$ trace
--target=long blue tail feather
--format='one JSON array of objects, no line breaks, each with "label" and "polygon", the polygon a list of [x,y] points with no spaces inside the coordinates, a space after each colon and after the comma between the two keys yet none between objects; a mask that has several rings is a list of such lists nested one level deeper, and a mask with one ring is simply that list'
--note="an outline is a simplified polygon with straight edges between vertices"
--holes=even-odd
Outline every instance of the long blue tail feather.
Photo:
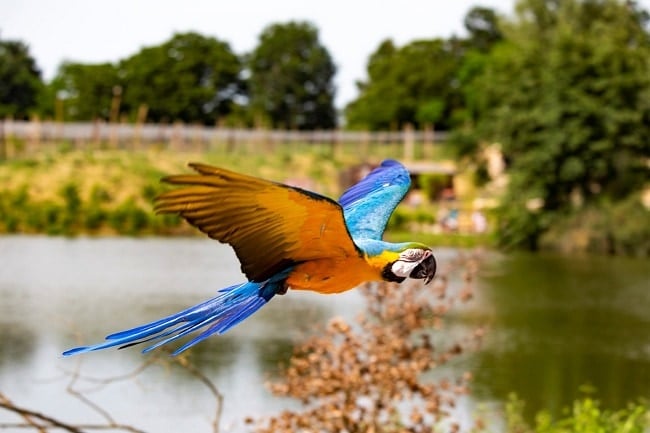
[{"label": "long blue tail feather", "polygon": [[177,340],[203,328],[208,327],[200,334],[174,351],[172,355],[176,355],[214,334],[222,334],[252,315],[268,302],[277,292],[279,280],[277,279],[261,283],[251,282],[231,286],[220,290],[217,296],[197,305],[153,322],[108,335],[105,342],[94,345],[74,348],[62,353],[66,356],[95,351],[117,346],[123,348],[142,343],[156,341],[155,343],[143,349],[142,353],[147,353],[161,346]]}]

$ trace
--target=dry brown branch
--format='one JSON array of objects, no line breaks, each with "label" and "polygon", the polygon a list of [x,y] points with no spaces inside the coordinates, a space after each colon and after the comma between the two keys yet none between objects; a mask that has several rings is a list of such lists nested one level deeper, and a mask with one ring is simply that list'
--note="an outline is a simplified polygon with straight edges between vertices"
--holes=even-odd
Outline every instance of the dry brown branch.
[{"label": "dry brown branch", "polygon": [[80,385],[90,382],[93,386],[92,391],[97,391],[116,382],[134,379],[152,365],[172,366],[176,365],[188,372],[202,383],[214,397],[216,401],[215,416],[211,426],[214,433],[218,433],[223,404],[223,396],[214,383],[184,356],[174,357],[164,357],[168,352],[160,351],[147,357],[143,362],[130,372],[121,375],[103,378],[89,376],[81,374],[81,357],[73,370],[63,372],[70,378],[65,391],[103,418],[104,422],[92,424],[86,423],[67,423],[37,411],[17,406],[0,392],[0,407],[16,414],[22,418],[25,422],[5,423],[0,423],[0,429],[29,429],[43,433],[55,430],[63,430],[76,433],[81,432],[107,430],[135,433],[145,433],[145,431],[134,426],[117,422],[110,411],[91,400],[87,395],[92,389],[80,389]]},{"label": "dry brown branch", "polygon": [[[82,433],[88,430],[111,430],[124,431],[134,433],[145,433],[144,431],[129,425],[117,423],[108,416],[109,422],[102,424],[72,424],[61,421],[53,417],[37,411],[18,406],[8,399],[4,394],[0,393],[0,407],[21,416],[26,421],[23,423],[4,423],[0,424],[0,429],[11,428],[15,429],[20,428],[28,428],[45,433],[51,429],[64,430],[73,433]],[[107,413],[91,402],[90,405],[101,413]]]},{"label": "dry brown branch", "polygon": [[220,392],[215,384],[202,372],[197,367],[192,364],[186,356],[168,357],[164,358],[161,356],[170,352],[163,349],[149,356],[148,358],[132,371],[122,375],[105,378],[99,378],[87,376],[81,376],[79,372],[79,364],[70,374],[71,380],[66,390],[105,419],[107,426],[111,426],[115,428],[121,428],[127,431],[140,432],[132,427],[117,424],[109,412],[89,399],[86,395],[75,388],[75,386],[79,380],[89,381],[101,387],[103,387],[115,382],[134,379],[152,365],[159,364],[164,366],[169,365],[176,365],[185,370],[201,382],[210,392],[216,400],[215,416],[212,423],[212,432],[218,433],[222,413],[223,401],[223,396]]},{"label": "dry brown branch", "polygon": [[429,287],[413,284],[369,284],[360,289],[367,302],[366,313],[353,324],[341,318],[334,318],[320,334],[312,337],[296,348],[282,380],[268,385],[275,395],[295,398],[303,403],[303,409],[283,412],[266,420],[250,421],[257,432],[335,431],[389,433],[431,431],[444,420],[452,431],[459,428],[450,418],[449,411],[454,407],[457,397],[467,392],[471,374],[467,372],[458,378],[427,381],[421,379],[424,374],[460,355],[480,341],[484,331],[477,331],[458,341],[438,342],[436,331],[442,327],[442,318],[455,304],[472,299],[473,283],[478,267],[478,256],[465,254],[443,267],[435,283]]},{"label": "dry brown branch", "polygon": [[[63,369],[64,374],[68,376],[76,376],[77,380],[87,383],[92,383],[100,387],[117,382],[131,380],[135,378],[151,366],[161,362],[160,356],[153,354],[148,357],[140,364],[136,368],[129,372],[124,374],[108,377],[97,377],[83,374],[78,367],[78,365],[72,370]],[[85,389],[84,392],[88,392]]]},{"label": "dry brown branch", "polygon": [[[113,429],[127,431],[134,433],[143,433],[145,432],[132,426],[118,423],[111,415],[110,412],[89,399],[86,395],[75,388],[76,383],[79,379],[79,373],[81,365],[81,360],[79,360],[76,365],[75,369],[71,375],[70,381],[66,387],[66,391],[102,417],[105,421],[105,425],[100,425],[92,427],[85,425],[87,429],[91,428],[96,429]],[[138,369],[139,371],[143,371],[145,369]]]},{"label": "dry brown branch", "polygon": [[[73,433],[83,433],[83,430],[76,426],[62,422],[39,412],[35,411],[15,405],[12,401],[7,398],[4,394],[0,393],[0,407],[9,411],[17,414],[26,420],[25,424],[13,424],[12,427],[32,427],[41,432],[45,432],[50,427],[55,427]],[[34,419],[39,420],[45,424],[39,424],[35,423]]]},{"label": "dry brown branch", "polygon": [[195,377],[208,388],[211,393],[216,400],[215,417],[212,423],[213,431],[215,433],[219,433],[219,425],[222,413],[223,405],[223,396],[214,383],[202,372],[192,364],[188,360],[186,356],[179,356],[171,359]]}]

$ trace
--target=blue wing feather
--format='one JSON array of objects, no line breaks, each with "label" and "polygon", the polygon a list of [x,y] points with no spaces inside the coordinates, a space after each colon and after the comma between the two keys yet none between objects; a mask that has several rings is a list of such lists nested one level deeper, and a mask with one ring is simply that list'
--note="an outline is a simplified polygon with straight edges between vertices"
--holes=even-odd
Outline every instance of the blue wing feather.
[{"label": "blue wing feather", "polygon": [[393,211],[408,191],[410,184],[410,175],[404,166],[395,160],[386,160],[358,183],[346,190],[340,198],[339,202],[343,209],[346,224],[353,239],[381,239],[387,223]]}]

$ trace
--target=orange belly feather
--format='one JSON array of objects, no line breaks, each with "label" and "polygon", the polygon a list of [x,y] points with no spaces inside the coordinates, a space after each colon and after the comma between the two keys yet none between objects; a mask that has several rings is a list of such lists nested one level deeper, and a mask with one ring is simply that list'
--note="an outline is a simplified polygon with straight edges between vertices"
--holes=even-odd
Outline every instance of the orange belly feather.
[{"label": "orange belly feather", "polygon": [[325,259],[309,261],[299,265],[293,270],[287,279],[286,284],[290,289],[299,290],[309,290],[324,294],[338,293],[349,290],[367,281],[381,281],[381,268],[374,267],[362,257],[356,256],[337,259]]}]

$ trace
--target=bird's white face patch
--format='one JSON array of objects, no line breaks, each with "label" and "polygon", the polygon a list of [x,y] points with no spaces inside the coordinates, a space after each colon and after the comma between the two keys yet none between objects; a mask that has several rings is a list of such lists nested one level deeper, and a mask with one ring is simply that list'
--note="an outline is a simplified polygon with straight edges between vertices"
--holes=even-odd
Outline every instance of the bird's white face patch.
[{"label": "bird's white face patch", "polygon": [[431,251],[421,249],[414,248],[406,250],[401,253],[399,259],[393,263],[391,270],[395,276],[407,278],[411,273],[423,260],[431,255]]}]

